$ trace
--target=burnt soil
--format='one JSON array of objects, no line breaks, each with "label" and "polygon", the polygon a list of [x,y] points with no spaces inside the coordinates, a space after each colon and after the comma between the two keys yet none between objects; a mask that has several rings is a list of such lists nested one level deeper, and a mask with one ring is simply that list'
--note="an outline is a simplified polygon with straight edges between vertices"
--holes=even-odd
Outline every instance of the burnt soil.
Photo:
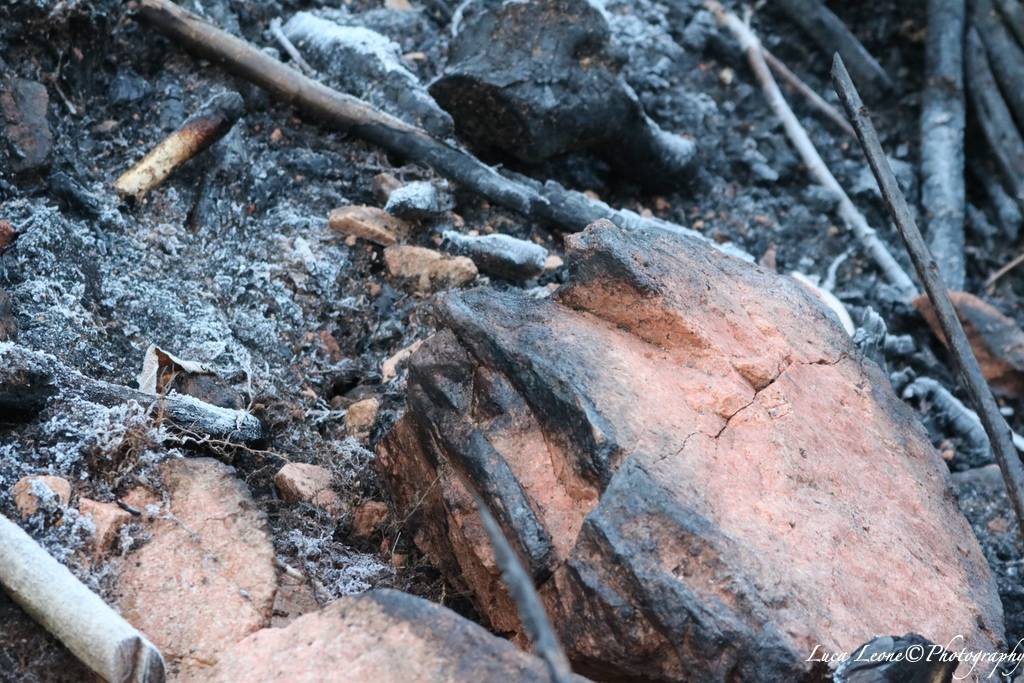
[{"label": "burnt soil", "polygon": [[[399,519],[369,542],[352,539],[350,514],[333,520],[310,507],[282,504],[271,477],[286,460],[329,466],[348,505],[384,498],[372,469],[372,450],[404,406],[404,379],[382,383],[381,362],[431,331],[429,299],[387,279],[379,247],[360,242],[350,246],[326,225],[329,210],[347,204],[381,205],[373,177],[385,171],[404,181],[436,178],[428,168],[410,165],[350,136],[305,121],[255,88],[181,51],[133,19],[130,2],[27,0],[0,8],[0,69],[47,86],[54,147],[49,168],[16,175],[0,155],[0,218],[18,230],[19,240],[0,259],[0,287],[10,295],[21,345],[53,355],[88,376],[133,386],[148,344],[213,365],[226,388],[264,420],[271,436],[259,449],[191,443],[168,425],[154,424],[137,405],[109,408],[58,397],[30,423],[0,426],[0,513],[17,518],[9,488],[25,474],[50,473],[67,477],[79,496],[111,501],[139,484],[160,488],[155,464],[183,454],[209,453],[234,465],[270,521],[279,559],[308,573],[325,587],[325,600],[379,586],[400,587],[474,616],[466,598],[447,590],[442,576],[419,558]],[[623,74],[659,126],[694,138],[701,153],[697,178],[674,193],[654,196],[598,159],[581,153],[531,168],[500,159],[511,169],[595,193],[610,204],[669,219],[739,246],[783,272],[797,271],[825,280],[836,260],[834,291],[858,322],[868,306],[884,318],[892,335],[910,335],[913,345],[885,358],[890,372],[910,370],[956,387],[944,353],[915,311],[899,302],[839,221],[829,198],[810,181],[735,46],[694,0],[659,3],[607,2],[616,41],[629,57]],[[830,3],[899,84],[898,93],[875,103],[872,114],[912,205],[918,200],[918,125],[925,20],[922,3]],[[242,93],[247,112],[226,138],[187,165],[139,204],[122,203],[112,189],[113,180],[217,91]],[[358,0],[341,10],[399,43],[405,53],[423,53],[409,63],[425,84],[443,69],[453,1],[426,0],[419,11],[405,12]],[[975,478],[957,477],[966,510],[1001,585],[1010,643],[1024,636],[1024,607],[1016,587],[1021,551],[1013,523],[990,523],[1001,512],[999,487],[985,489]],[[0,681],[81,680],[80,666],[0,593]],[[832,171],[910,271],[856,143],[790,93],[791,102]],[[1023,320],[1020,279],[1011,274],[986,294],[983,280],[1019,252],[1016,234],[968,232],[968,291],[982,295],[1015,320]],[[794,25],[765,7],[754,16],[754,27],[770,49],[831,102],[826,59]],[[206,0],[201,5],[215,23],[261,46],[276,50],[268,22],[323,5],[317,2]],[[43,513],[23,522],[30,532],[99,592],[109,590],[109,571],[81,559],[89,531],[71,511],[59,526]],[[538,241],[559,255],[562,234],[494,207],[454,187],[460,230],[504,233]],[[343,410],[366,395],[380,397],[383,411],[371,436],[360,440],[345,432]],[[423,223],[413,242],[431,247],[450,222]],[[988,164],[980,137],[970,129],[968,155]],[[118,544],[122,553],[146,539],[132,526]],[[1011,426],[1024,432],[1022,407],[1010,401]],[[952,438],[926,420],[937,446]],[[565,276],[556,271],[527,286],[542,287]],[[968,177],[970,198],[991,211]]]}]

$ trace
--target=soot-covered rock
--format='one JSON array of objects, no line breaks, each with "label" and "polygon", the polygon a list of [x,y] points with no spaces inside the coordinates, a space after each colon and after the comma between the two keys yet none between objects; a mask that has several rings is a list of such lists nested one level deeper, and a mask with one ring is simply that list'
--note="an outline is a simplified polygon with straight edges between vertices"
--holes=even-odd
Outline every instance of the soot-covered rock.
[{"label": "soot-covered rock", "polygon": [[[997,395],[1013,398],[1024,396],[1024,333],[1014,320],[1004,315],[995,307],[976,296],[966,292],[951,292],[950,296],[984,376]],[[945,343],[944,336],[933,308],[927,296],[922,295],[913,301],[935,335]]]},{"label": "soot-covered rock", "polygon": [[689,238],[621,229],[601,220],[567,241],[570,284],[547,301],[485,288],[446,295],[437,306],[440,330],[413,355],[408,382],[408,410],[379,448],[378,466],[401,516],[407,516],[417,544],[457,586],[472,593],[480,613],[499,632],[522,632],[475,511],[473,492],[484,497],[522,554],[578,672],[602,679],[744,681],[812,680],[826,665],[807,661],[816,645],[830,652],[850,652],[880,633],[917,633],[940,644],[961,633],[969,649],[991,650],[1003,641],[1002,609],[989,568],[953,497],[948,471],[911,410],[897,399],[877,366],[861,357],[834,317],[798,283],[740,261]]},{"label": "soot-covered rock", "polygon": [[49,98],[45,86],[37,82],[15,77],[0,78],[0,113],[3,119],[6,148],[3,152],[9,159],[10,168],[16,172],[34,172],[44,169],[49,163],[54,142],[52,133],[47,117]]},{"label": "soot-covered rock", "polygon": [[662,130],[646,116],[635,93],[620,76],[621,59],[610,46],[610,28],[603,9],[588,0],[546,0],[524,3],[475,0],[459,10],[446,71],[430,87],[431,94],[453,116],[458,134],[484,153],[500,152],[531,164],[572,151],[594,149],[631,176],[653,187],[676,186],[688,176],[695,152],[694,142]]}]

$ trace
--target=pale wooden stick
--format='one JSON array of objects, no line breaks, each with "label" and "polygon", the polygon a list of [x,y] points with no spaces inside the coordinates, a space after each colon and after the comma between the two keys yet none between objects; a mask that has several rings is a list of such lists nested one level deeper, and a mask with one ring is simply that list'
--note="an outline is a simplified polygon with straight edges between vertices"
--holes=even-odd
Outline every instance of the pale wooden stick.
[{"label": "pale wooden stick", "polygon": [[107,681],[122,683],[162,683],[165,678],[164,660],[156,647],[31,538],[17,525],[0,514],[0,585],[21,608],[62,643],[84,664]]},{"label": "pale wooden stick", "polygon": [[117,179],[114,190],[123,197],[140,198],[157,186],[188,161],[226,135],[244,111],[244,104],[240,94],[233,92],[226,92],[215,96],[196,113],[190,117],[173,133],[160,142],[141,160]]}]

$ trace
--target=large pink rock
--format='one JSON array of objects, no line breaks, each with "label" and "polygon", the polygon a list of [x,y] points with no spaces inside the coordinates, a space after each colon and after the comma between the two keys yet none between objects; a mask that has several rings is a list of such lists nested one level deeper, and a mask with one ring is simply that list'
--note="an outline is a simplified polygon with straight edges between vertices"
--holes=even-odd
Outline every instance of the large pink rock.
[{"label": "large pink rock", "polygon": [[544,663],[448,609],[413,596],[390,590],[374,590],[355,597],[341,598],[320,611],[304,615],[283,628],[266,628],[248,637],[222,654],[216,667],[187,681],[194,683],[332,683],[339,680],[354,683],[492,683],[549,682]]},{"label": "large pink rock", "polygon": [[441,328],[411,359],[407,413],[379,449],[379,471],[419,545],[458,587],[470,590],[482,615],[500,632],[521,630],[477,518],[470,488],[486,498],[531,571],[577,670],[595,678],[635,677],[640,680],[781,681],[821,675],[826,665],[806,661],[812,651],[851,652],[877,634],[919,633],[938,644],[963,634],[967,648],[991,650],[1003,641],[1002,611],[990,571],[952,496],[948,471],[912,412],[899,401],[876,366],[860,357],[833,317],[797,283],[722,254],[695,240],[660,233],[626,232],[602,220],[568,240],[570,282],[552,302],[485,288],[446,296],[437,307]]},{"label": "large pink rock", "polygon": [[152,539],[124,559],[115,590],[122,615],[151,639],[161,651],[172,673],[202,671],[216,662],[221,650],[270,623],[277,580],[273,550],[266,521],[232,468],[210,458],[170,460],[161,466],[162,480],[170,498],[169,508],[145,526]]}]

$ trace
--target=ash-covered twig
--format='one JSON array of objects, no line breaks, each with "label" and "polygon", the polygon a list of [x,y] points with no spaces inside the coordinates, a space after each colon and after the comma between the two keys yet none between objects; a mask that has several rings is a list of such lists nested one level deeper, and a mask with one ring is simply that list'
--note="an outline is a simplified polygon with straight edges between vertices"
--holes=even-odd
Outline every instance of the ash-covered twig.
[{"label": "ash-covered twig", "polygon": [[1024,468],[1014,446],[1011,432],[982,373],[950,298],[937,265],[925,244],[883,151],[875,129],[840,56],[835,54],[832,71],[834,86],[853,125],[891,216],[902,238],[934,309],[962,382],[976,407],[991,443],[1019,523],[1024,530]]},{"label": "ash-covered twig", "polygon": [[0,406],[25,406],[30,404],[35,414],[44,408],[48,399],[56,395],[78,396],[94,403],[110,405],[134,401],[143,406],[154,405],[160,415],[176,425],[203,436],[244,444],[257,443],[263,439],[263,428],[258,418],[244,411],[215,406],[188,395],[178,394],[158,396],[125,386],[87,377],[65,366],[52,356],[32,351],[14,343],[0,343]]},{"label": "ash-covered twig", "polygon": [[271,34],[288,55],[291,60],[304,74],[312,76],[317,72],[309,65],[295,46],[287,36],[283,32],[280,18],[275,18],[270,22],[269,27]]},{"label": "ash-covered twig", "polygon": [[31,538],[18,526],[0,514],[0,586],[27,613],[62,643],[82,662],[105,680],[123,683],[162,683],[165,679],[165,667],[163,659],[156,647]]},{"label": "ash-covered twig", "polygon": [[641,226],[683,234],[718,245],[697,232],[665,221],[649,220],[625,211],[619,211],[552,184],[539,187],[506,178],[468,152],[432,137],[425,132],[379,110],[359,99],[339,92],[308,78],[245,41],[221,30],[167,0],[140,0],[138,15],[156,29],[193,53],[221,64],[240,77],[266,90],[273,96],[294,106],[303,113],[329,126],[345,130],[408,160],[425,165],[495,203],[510,209],[529,219],[545,221],[572,232],[579,231],[598,218],[606,218],[623,227]]},{"label": "ash-covered twig", "polygon": [[117,179],[114,189],[123,197],[140,197],[159,185],[177,169],[219,140],[228,132],[244,111],[244,102],[238,93],[229,91],[215,96],[197,112],[186,120],[176,131],[162,141],[139,162]]},{"label": "ash-covered twig", "polygon": [[476,502],[477,508],[494,550],[495,560],[502,573],[502,578],[517,607],[520,618],[537,654],[545,661],[553,683],[572,683],[572,669],[560,644],[533,583],[491,512],[481,498],[477,497]]},{"label": "ash-covered twig", "polygon": [[762,48],[763,54],[766,61],[771,68],[779,77],[808,101],[810,105],[816,109],[852,138],[856,135],[843,115],[801,79],[783,62],[766,49]]},{"label": "ash-covered twig", "polygon": [[879,95],[892,90],[894,86],[892,80],[877,61],[837,16],[820,0],[777,0],[777,4],[792,22],[798,25],[827,55],[838,51],[856,75],[859,81],[870,84],[874,95]]},{"label": "ash-covered twig", "polygon": [[751,67],[764,92],[770,106],[782,121],[788,137],[814,178],[839,198],[838,211],[844,222],[875,261],[887,279],[908,302],[917,294],[914,283],[852,202],[829,170],[804,129],[788,104],[774,79],[764,58],[760,42],[749,27],[734,14],[726,11],[717,0],[705,0],[705,6],[715,14],[718,21],[729,29],[744,51]]},{"label": "ash-covered twig", "polygon": [[1004,100],[990,68],[983,43],[975,28],[969,28],[965,45],[965,80],[975,116],[980,126],[1005,183],[1017,202],[1024,202],[1024,141]]},{"label": "ash-covered twig", "polygon": [[465,235],[453,230],[445,230],[442,235],[448,250],[471,258],[481,271],[512,281],[524,281],[538,276],[543,272],[548,254],[545,248],[532,242],[501,234],[494,234],[479,236]]},{"label": "ash-covered twig", "polygon": [[928,244],[935,257],[945,281],[954,290],[963,290],[965,280],[964,235],[965,206],[964,151],[965,104],[963,89],[963,40],[965,28],[965,0],[929,0],[926,52],[926,82],[922,101],[921,134],[922,201],[926,216]]},{"label": "ash-covered twig", "polygon": [[977,413],[971,410],[936,380],[928,377],[919,377],[904,388],[902,395],[903,400],[917,399],[928,405],[939,423],[959,438],[962,444],[965,458],[972,466],[979,466],[991,461],[991,444]]}]

